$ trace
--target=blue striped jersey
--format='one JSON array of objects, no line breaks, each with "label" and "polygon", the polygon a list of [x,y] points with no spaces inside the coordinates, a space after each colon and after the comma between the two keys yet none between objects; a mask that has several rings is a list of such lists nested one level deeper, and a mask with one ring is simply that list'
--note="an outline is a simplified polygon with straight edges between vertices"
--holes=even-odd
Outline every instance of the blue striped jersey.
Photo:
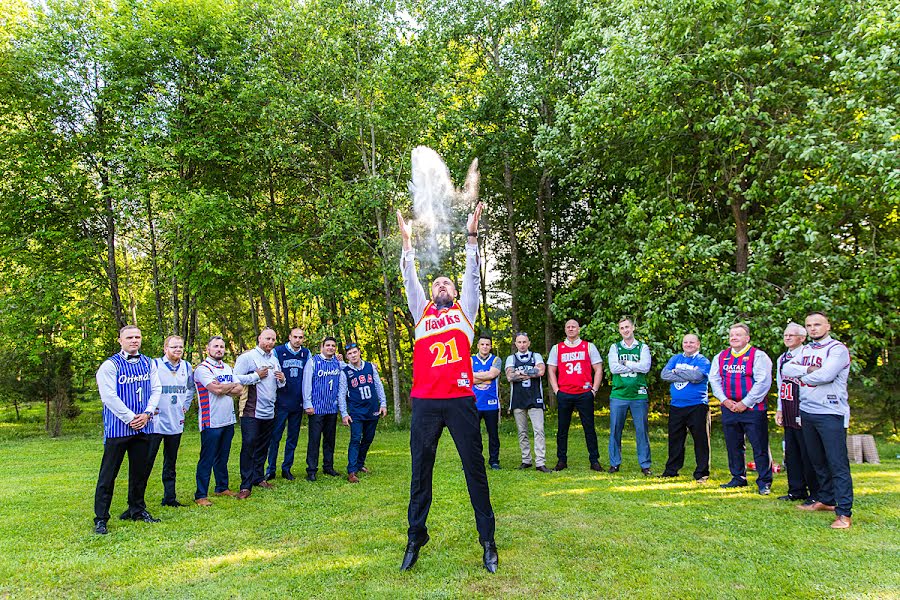
[{"label": "blue striped jersey", "polygon": [[337,358],[325,359],[321,355],[317,355],[308,361],[306,368],[312,368],[312,389],[310,401],[315,410],[315,414],[333,414],[338,412],[338,400],[341,371],[340,364]]},{"label": "blue striped jersey", "polygon": [[[116,354],[108,359],[116,365],[116,393],[120,400],[133,412],[139,415],[145,411],[151,395],[151,375],[152,365],[151,360],[143,355],[139,355],[139,360],[135,362],[129,362],[120,354]],[[104,439],[130,436],[139,433],[153,433],[153,426],[152,419],[141,431],[136,431],[113,414],[105,405],[103,409]]]}]

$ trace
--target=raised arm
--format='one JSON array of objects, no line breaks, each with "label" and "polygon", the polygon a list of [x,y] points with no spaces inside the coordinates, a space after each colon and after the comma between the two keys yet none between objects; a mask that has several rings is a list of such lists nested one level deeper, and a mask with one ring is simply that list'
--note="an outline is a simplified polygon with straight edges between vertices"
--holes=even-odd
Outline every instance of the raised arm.
[{"label": "raised arm", "polygon": [[401,254],[400,267],[409,309],[415,322],[421,317],[427,303],[426,295],[418,278],[415,263],[415,252],[411,243],[411,225],[405,221],[398,209],[397,214],[398,227],[401,233],[403,246]]},{"label": "raised arm", "polygon": [[477,320],[481,297],[481,283],[480,260],[478,249],[477,236],[478,224],[480,220],[483,208],[482,203],[478,203],[473,213],[469,215],[467,220],[466,265],[460,295],[460,304],[468,319],[473,323]]}]

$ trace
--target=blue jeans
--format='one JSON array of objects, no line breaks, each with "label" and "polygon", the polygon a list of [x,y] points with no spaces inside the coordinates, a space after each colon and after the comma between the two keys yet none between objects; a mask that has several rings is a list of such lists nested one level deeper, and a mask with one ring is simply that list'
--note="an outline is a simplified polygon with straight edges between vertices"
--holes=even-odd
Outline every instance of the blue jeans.
[{"label": "blue jeans", "polygon": [[275,475],[278,458],[279,445],[286,426],[287,433],[285,444],[284,459],[281,466],[281,471],[290,471],[293,464],[304,412],[302,410],[294,411],[279,410],[276,405],[273,431],[268,453],[268,464],[266,472],[267,477]]},{"label": "blue jeans", "polygon": [[824,504],[836,506],[835,514],[839,516],[852,516],[853,490],[846,441],[846,432],[843,421],[843,416],[830,414],[812,414],[801,410],[802,431],[807,451],[816,473],[819,486],[815,499]]},{"label": "blue jeans", "polygon": [[194,499],[207,498],[211,471],[215,474],[216,483],[215,492],[219,493],[228,489],[229,485],[227,468],[234,431],[234,424],[222,427],[207,429],[200,431],[201,443],[200,456],[196,473],[196,482],[197,488]]},{"label": "blue jeans", "polygon": [[350,440],[348,450],[348,462],[347,473],[357,473],[365,466],[365,462],[368,450],[374,438],[378,421],[377,419],[363,420],[354,418],[350,424]]},{"label": "blue jeans", "polygon": [[635,429],[636,442],[639,464],[642,469],[651,467],[651,455],[648,432],[648,414],[649,404],[648,400],[623,400],[610,398],[610,433],[608,450],[610,465],[614,467],[621,466],[621,438],[628,412],[630,409]]}]

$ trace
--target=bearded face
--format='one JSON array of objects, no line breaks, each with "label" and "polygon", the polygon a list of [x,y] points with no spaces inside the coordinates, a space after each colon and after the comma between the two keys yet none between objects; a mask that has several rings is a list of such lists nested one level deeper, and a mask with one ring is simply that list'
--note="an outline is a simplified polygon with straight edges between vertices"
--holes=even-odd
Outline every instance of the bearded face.
[{"label": "bearded face", "polygon": [[438,308],[449,308],[457,298],[457,291],[453,282],[448,277],[437,277],[432,284],[432,300]]}]

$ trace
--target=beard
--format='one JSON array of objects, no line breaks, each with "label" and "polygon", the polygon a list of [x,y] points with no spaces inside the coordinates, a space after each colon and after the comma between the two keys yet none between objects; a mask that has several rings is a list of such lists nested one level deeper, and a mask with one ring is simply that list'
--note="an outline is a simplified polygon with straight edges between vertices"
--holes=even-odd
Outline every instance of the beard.
[{"label": "beard", "polygon": [[453,300],[450,295],[446,292],[442,292],[435,296],[433,300],[434,305],[439,309],[445,309],[450,308],[453,304]]}]

